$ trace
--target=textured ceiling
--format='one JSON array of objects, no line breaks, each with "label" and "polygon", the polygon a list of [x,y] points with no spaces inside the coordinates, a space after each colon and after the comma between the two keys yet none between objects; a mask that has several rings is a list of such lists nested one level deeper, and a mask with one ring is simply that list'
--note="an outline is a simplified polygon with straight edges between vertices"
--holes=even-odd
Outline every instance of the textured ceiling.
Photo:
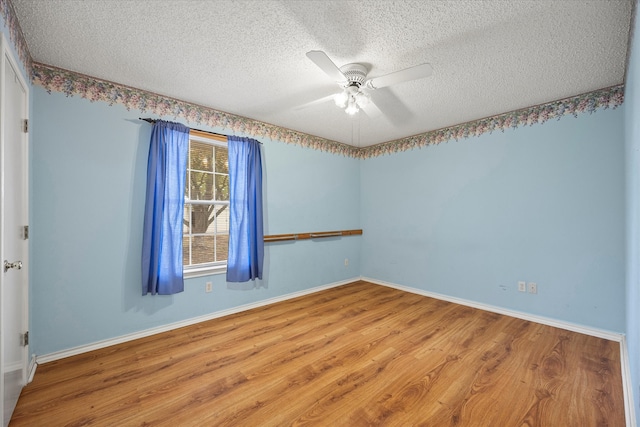
[{"label": "textured ceiling", "polygon": [[[34,61],[100,78],[352,145],[367,146],[623,83],[633,0],[501,0],[405,1],[363,0],[356,1],[268,0],[242,1],[84,0],[11,0]],[[355,61],[368,65],[370,78],[423,63],[432,64],[433,76],[376,90],[371,96],[381,113],[369,116],[361,112],[352,118],[330,101],[318,103],[311,102],[341,91],[305,54],[311,50],[323,50],[338,66]]]}]

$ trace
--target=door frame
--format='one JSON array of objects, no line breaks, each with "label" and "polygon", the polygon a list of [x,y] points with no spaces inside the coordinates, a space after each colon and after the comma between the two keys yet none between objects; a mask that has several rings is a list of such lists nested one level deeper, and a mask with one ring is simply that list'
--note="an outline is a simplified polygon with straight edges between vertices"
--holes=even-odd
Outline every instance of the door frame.
[{"label": "door frame", "polygon": [[[5,171],[2,167],[4,161],[5,145],[5,112],[7,108],[5,95],[6,91],[4,85],[7,60],[16,73],[17,78],[25,91],[25,102],[23,116],[29,121],[29,113],[30,87],[22,74],[22,69],[19,64],[4,33],[0,33],[0,125],[0,206],[4,206],[5,200],[5,185],[9,184],[5,175]],[[30,185],[29,181],[30,147],[29,128],[26,132],[21,132],[21,139],[26,148],[22,160],[22,171],[26,194],[23,200],[23,212],[25,225],[29,224],[30,215],[29,210]],[[30,236],[29,236],[26,253],[24,255],[22,276],[23,274],[22,311],[22,330],[25,332],[29,330],[29,272]],[[29,343],[22,350],[22,381],[25,385],[32,379],[35,372],[35,357],[29,358]],[[5,245],[4,238],[5,234],[4,211],[0,207],[0,263],[5,259]],[[0,375],[0,402],[4,402],[4,376]],[[0,309],[2,306],[4,275],[0,271]],[[0,374],[2,368],[2,342],[0,338]],[[0,331],[3,327],[2,318],[0,315]],[[0,413],[4,410],[0,405]]]}]

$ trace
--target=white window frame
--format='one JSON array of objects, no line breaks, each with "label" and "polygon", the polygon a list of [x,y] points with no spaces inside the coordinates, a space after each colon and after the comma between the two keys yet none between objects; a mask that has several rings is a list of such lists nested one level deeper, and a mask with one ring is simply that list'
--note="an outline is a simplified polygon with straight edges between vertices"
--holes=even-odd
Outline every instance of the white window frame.
[{"label": "white window frame", "polygon": [[[183,277],[188,278],[205,276],[217,274],[222,274],[226,273],[227,267],[227,260],[204,264],[200,264],[196,266],[183,266]],[[197,135],[190,134],[189,140],[207,144],[224,148],[228,150],[228,144],[224,142],[211,138],[202,137]],[[201,201],[203,200],[191,201],[186,195],[184,204],[229,205],[229,201]],[[191,152],[189,144],[189,156],[188,161],[190,166]],[[191,236],[201,236],[205,234],[188,234]],[[188,177],[184,184],[188,186]],[[187,171],[191,170],[188,166]]]}]

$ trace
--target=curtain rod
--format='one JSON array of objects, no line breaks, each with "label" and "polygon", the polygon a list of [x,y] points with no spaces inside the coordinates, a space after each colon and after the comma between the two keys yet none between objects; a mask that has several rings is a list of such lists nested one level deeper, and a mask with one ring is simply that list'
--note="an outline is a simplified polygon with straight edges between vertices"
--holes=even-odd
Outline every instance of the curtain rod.
[{"label": "curtain rod", "polygon": [[[192,130],[212,135],[219,137],[223,137],[226,138],[229,136],[221,134],[220,134],[213,132],[197,129],[189,128]],[[147,122],[151,124],[155,124],[157,121],[156,119],[146,118],[139,118],[139,120],[142,120]],[[258,141],[259,144],[262,145],[262,142]]]}]

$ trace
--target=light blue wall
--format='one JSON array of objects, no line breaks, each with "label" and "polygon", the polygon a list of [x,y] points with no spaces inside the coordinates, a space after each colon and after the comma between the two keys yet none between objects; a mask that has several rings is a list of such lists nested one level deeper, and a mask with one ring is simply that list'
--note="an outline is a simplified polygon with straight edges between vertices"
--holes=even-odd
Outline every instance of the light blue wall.
[{"label": "light blue wall", "polygon": [[[49,94],[38,85],[33,90],[32,138],[33,142],[31,178],[33,190],[31,196],[32,219],[31,226],[32,263],[31,276],[32,352],[42,355],[187,319],[241,305],[359,276],[360,237],[267,244],[263,288],[247,291],[229,290],[222,275],[187,280],[184,293],[171,296],[140,296],[140,257],[147,155],[151,126],[138,120],[140,112],[56,93]],[[353,159],[262,139],[265,175],[266,234],[359,228],[359,161]],[[205,281],[213,281],[213,293],[204,293]],[[344,266],[344,258],[350,258],[349,267]]]},{"label": "light blue wall", "polygon": [[626,268],[626,329],[631,375],[631,379],[637,417],[640,416],[640,119],[640,81],[639,77],[640,69],[640,44],[637,39],[638,27],[636,16],[635,26],[632,31],[635,32],[635,39],[631,41],[631,48],[625,88],[625,129],[626,151],[626,176],[627,222],[626,245],[627,249]]},{"label": "light blue wall", "polygon": [[[625,331],[624,244],[624,172],[623,111],[618,108],[517,129],[366,160],[361,164],[362,264],[363,276],[473,301],[617,332]],[[517,281],[538,283],[538,295],[517,292]]]}]

